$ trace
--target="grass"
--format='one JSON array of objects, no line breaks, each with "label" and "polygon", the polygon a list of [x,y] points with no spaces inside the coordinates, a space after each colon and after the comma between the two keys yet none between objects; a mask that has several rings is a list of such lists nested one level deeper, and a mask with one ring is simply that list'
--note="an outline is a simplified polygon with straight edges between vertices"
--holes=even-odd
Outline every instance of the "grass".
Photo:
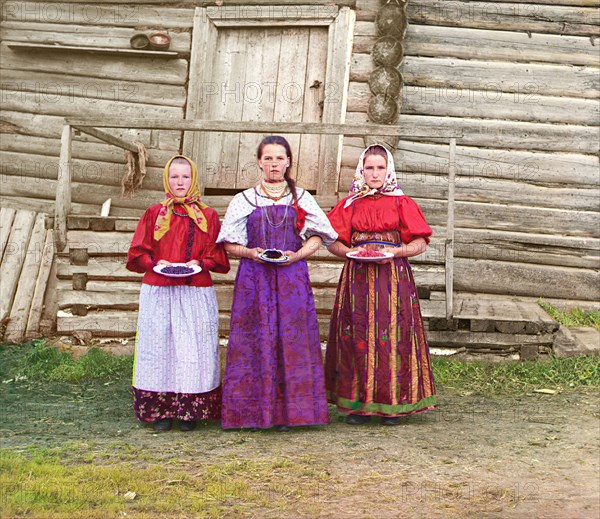
[{"label": "grass", "polygon": [[588,326],[600,331],[600,310],[584,310],[579,308],[575,308],[564,311],[559,310],[553,305],[541,299],[538,300],[538,305],[542,308],[554,319],[563,326],[570,327]]},{"label": "grass", "polygon": [[76,360],[70,352],[63,352],[56,348],[47,344],[44,340],[35,340],[18,347],[25,350],[25,354],[20,355],[16,364],[10,374],[15,378],[23,377],[35,381],[47,381],[69,383],[77,383],[88,380],[114,381],[131,375],[132,367],[132,356],[114,356],[98,348],[92,348],[84,355]]},{"label": "grass", "polygon": [[587,387],[600,387],[600,356],[581,356],[565,358],[557,358],[552,356],[545,360],[516,362],[511,363],[463,362],[453,361],[445,358],[433,359],[433,365],[434,377],[438,385],[452,387],[484,393],[515,392],[541,388],[548,388],[557,389]]},{"label": "grass", "polygon": [[[222,459],[216,463],[197,460],[191,465],[175,460],[168,464],[147,464],[143,466],[129,462],[103,464],[94,459],[85,464],[72,464],[61,450],[29,449],[25,454],[4,449],[0,453],[0,479],[2,512],[8,517],[27,516],[61,518],[95,518],[118,517],[129,514],[138,518],[155,517],[221,517],[242,512],[258,514],[260,510],[276,510],[302,498],[310,497],[315,481],[325,481],[329,477],[325,466],[317,460],[304,457],[294,460],[275,456],[270,459]],[[69,446],[70,451],[86,450],[87,444]],[[305,474],[305,484],[298,483],[297,474]]]}]

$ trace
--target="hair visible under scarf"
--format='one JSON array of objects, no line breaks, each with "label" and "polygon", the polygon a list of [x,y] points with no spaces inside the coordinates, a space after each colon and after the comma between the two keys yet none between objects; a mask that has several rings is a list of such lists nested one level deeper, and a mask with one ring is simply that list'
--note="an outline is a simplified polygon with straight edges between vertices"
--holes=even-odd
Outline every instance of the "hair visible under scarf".
[{"label": "hair visible under scarf", "polygon": [[[344,207],[348,207],[356,199],[379,194],[386,196],[404,196],[403,192],[397,184],[396,176],[393,157],[390,151],[381,144],[374,144],[369,146],[361,153],[354,178],[351,184],[349,191],[350,196],[345,202]],[[386,153],[387,169],[386,176],[383,185],[378,189],[370,188],[366,182],[364,175],[364,163],[366,158],[371,155],[381,155],[381,149]]]}]

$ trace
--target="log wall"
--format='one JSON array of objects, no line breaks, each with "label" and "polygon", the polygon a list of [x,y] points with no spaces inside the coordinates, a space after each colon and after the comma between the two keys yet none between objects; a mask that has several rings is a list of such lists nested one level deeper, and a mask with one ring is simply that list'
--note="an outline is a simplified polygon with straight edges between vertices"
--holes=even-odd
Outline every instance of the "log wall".
[{"label": "log wall", "polygon": [[[599,301],[600,246],[598,128],[600,85],[598,49],[600,20],[597,0],[536,0],[480,2],[409,0],[409,22],[401,71],[404,78],[400,124],[408,130],[426,121],[464,131],[457,147],[455,281],[457,290],[587,301]],[[0,33],[1,79],[0,203],[4,206],[53,213],[61,130],[64,116],[122,115],[129,117],[184,117],[194,8],[215,2],[176,0],[146,0],[132,4],[71,0],[64,2],[3,2]],[[112,198],[111,216],[135,216],[162,196],[161,170],[166,159],[181,148],[181,132],[107,130],[130,140],[141,140],[149,149],[150,157],[143,191],[135,199],[121,200],[119,184],[124,171],[123,151],[85,135],[76,135],[73,144],[73,213],[97,215],[104,200]],[[420,203],[441,239],[446,219],[448,145],[431,139],[406,139],[400,141],[395,152],[399,181],[405,192]],[[369,53],[377,37],[374,20],[383,0],[338,1],[357,10],[346,122],[367,122],[366,110],[370,94],[366,81],[374,65]],[[168,29],[176,56],[125,55],[133,32]],[[344,196],[363,144],[362,139],[346,138],[338,192]],[[97,52],[61,51],[42,46],[56,45],[96,47]],[[324,2],[281,0],[282,5],[302,4],[316,6]]]},{"label": "log wall", "polygon": [[[408,129],[424,120],[462,129],[464,137],[458,141],[455,219],[455,281],[457,290],[594,301],[600,301],[600,171],[599,167],[600,107],[600,14],[598,0],[535,0],[479,2],[426,0],[411,0],[408,4],[408,28],[405,39],[405,56],[400,68],[404,80],[399,125]],[[444,226],[448,148],[434,139],[402,140],[398,144],[395,154],[398,179],[405,193],[417,199],[431,223]],[[370,94],[367,78],[375,66],[370,53],[377,36],[375,18],[382,0],[356,0],[357,17],[348,98],[347,122],[366,122]],[[364,145],[361,139],[346,138],[339,189],[342,194],[351,182],[358,156]]]}]

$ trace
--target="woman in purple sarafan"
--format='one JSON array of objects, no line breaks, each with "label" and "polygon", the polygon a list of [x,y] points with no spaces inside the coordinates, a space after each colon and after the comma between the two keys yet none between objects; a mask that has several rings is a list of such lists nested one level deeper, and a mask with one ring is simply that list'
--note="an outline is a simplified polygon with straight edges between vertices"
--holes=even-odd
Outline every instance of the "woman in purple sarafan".
[{"label": "woman in purple sarafan", "polygon": [[[337,236],[326,216],[310,193],[296,186],[291,178],[292,154],[288,142],[280,135],[263,138],[256,155],[263,177],[258,185],[237,194],[229,205],[217,242],[224,242],[227,252],[241,258],[235,282],[230,332],[223,388],[222,428],[275,428],[285,432],[293,426],[327,424],[328,415],[318,323],[306,261],[322,244],[329,245],[335,242]],[[277,250],[284,254],[279,259]]]}]

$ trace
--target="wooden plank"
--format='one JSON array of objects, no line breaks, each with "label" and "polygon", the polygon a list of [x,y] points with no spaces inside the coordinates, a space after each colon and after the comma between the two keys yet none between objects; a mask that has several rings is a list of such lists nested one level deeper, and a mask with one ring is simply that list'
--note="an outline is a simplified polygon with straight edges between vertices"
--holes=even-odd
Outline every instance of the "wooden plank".
[{"label": "wooden plank", "polygon": [[[0,31],[0,40],[5,41],[15,41],[35,43],[57,44],[67,46],[79,46],[83,45],[97,47],[130,48],[130,39],[133,34],[131,28],[111,27],[109,32],[105,27],[68,24],[62,23],[46,23],[14,21],[3,21]],[[170,31],[171,43],[168,51],[185,52],[190,52],[191,36],[189,32],[178,32]]]},{"label": "wooden plank", "polygon": [[186,93],[184,87],[180,85],[163,85],[159,83],[151,84],[134,81],[96,78],[92,79],[80,76],[72,76],[64,74],[2,69],[2,89],[20,92],[32,92],[39,98],[52,102],[60,97],[64,97],[75,103],[75,99],[94,105],[96,99],[168,106],[182,107],[185,102]]},{"label": "wooden plank", "polygon": [[[451,57],[484,61],[535,62],[544,62],[554,64],[597,66],[598,61],[597,50],[588,37],[531,33],[502,30],[488,30],[443,26],[419,25],[409,23],[405,40],[405,56]],[[365,37],[360,40],[361,47],[355,46],[355,52],[369,53],[376,38],[374,35]]]},{"label": "wooden plank", "polygon": [[193,10],[189,8],[160,7],[141,5],[115,5],[87,4],[83,5],[51,2],[11,2],[3,11],[4,19],[11,22],[52,23],[67,23],[76,25],[138,28],[142,26],[160,27],[164,29],[171,29],[190,28],[193,17]]},{"label": "wooden plank", "polygon": [[[242,121],[274,121],[275,98],[278,94],[276,81],[270,81],[277,79],[282,41],[282,31],[274,28],[266,28],[249,31],[247,43],[253,59],[247,61],[245,73],[245,79],[242,112]],[[241,170],[236,179],[236,187],[241,188],[248,188],[258,184],[262,176],[257,160],[256,154],[258,143],[264,135],[241,133],[239,143],[239,162]]]},{"label": "wooden plank", "polygon": [[[10,49],[5,42],[1,42],[0,49],[3,57],[2,68],[7,69],[61,74],[68,69],[69,75],[118,80],[129,80],[134,76],[138,82],[157,83],[157,77],[156,70],[160,70],[160,84],[185,85],[188,61],[184,59],[175,59],[165,60],[153,58],[130,56],[118,61],[107,56],[90,54],[83,61],[74,54],[72,55],[48,51],[26,52],[21,52]],[[123,67],[123,60],[127,61],[127,67]]]},{"label": "wooden plank", "polygon": [[[344,6],[340,11],[335,23],[330,28],[329,32],[326,77],[325,83],[328,90],[324,98],[322,122],[326,124],[337,123],[344,123],[347,109],[347,96],[352,52],[353,34],[356,15],[354,11]],[[320,173],[318,180],[319,194],[331,194],[337,191],[337,187],[339,183],[339,170],[342,152],[342,136],[323,137],[321,141]],[[388,135],[384,133],[375,135]]]},{"label": "wooden plank", "polygon": [[132,143],[119,138],[112,135],[104,131],[99,130],[94,128],[88,128],[74,127],[74,129],[79,130],[100,140],[109,144],[137,153],[139,152],[139,148]]},{"label": "wooden plank", "polygon": [[[596,154],[598,150],[598,141],[589,127],[574,125],[564,125],[494,120],[484,120],[471,118],[453,117],[433,117],[417,115],[402,114],[402,122],[403,134],[406,140],[426,140],[430,142],[436,142],[435,131],[442,133],[442,127],[451,128],[458,133],[462,145],[468,146],[535,151],[586,154]],[[348,112],[348,120],[354,123],[366,121],[366,113]],[[410,137],[409,131],[413,127],[418,135],[424,133],[427,126],[433,130],[429,137]]]},{"label": "wooden plank", "polygon": [[66,222],[67,216],[71,210],[72,192],[72,128],[67,123],[63,128],[61,143],[61,147],[58,176],[56,187],[56,196],[55,211],[54,215],[55,244],[57,250],[61,251],[66,244],[67,233]]},{"label": "wooden plank", "polygon": [[466,330],[450,331],[429,331],[427,335],[429,345],[434,346],[453,347],[451,348],[465,347],[468,351],[486,349],[484,350],[515,352],[520,351],[521,345],[552,345],[554,338],[554,334],[533,335],[527,334],[480,333],[476,333]]},{"label": "wooden plank", "polygon": [[207,13],[211,21],[218,27],[258,27],[267,24],[273,27],[329,25],[333,22],[338,14],[338,6],[330,4],[317,7],[310,5],[303,5],[285,6],[278,2],[266,9],[255,7],[242,6],[232,9],[228,7],[207,9]]},{"label": "wooden plank", "polygon": [[448,178],[448,189],[447,218],[445,249],[445,274],[446,296],[446,319],[451,319],[454,313],[453,288],[454,245],[454,217],[456,170],[455,166],[456,144],[456,139],[452,138],[449,145]]},{"label": "wooden plank", "polygon": [[[520,92],[515,93],[481,90],[466,90],[447,87],[434,87],[404,86],[401,96],[402,113],[417,115],[469,117],[550,123],[577,124],[582,125],[597,126],[600,119],[600,106],[597,100],[539,95],[535,93]],[[368,85],[364,83],[352,82],[350,85],[348,107],[349,111],[362,111],[366,112],[371,95]]]},{"label": "wooden plank", "polygon": [[[304,96],[304,103],[302,117],[302,121],[311,122],[321,122],[323,108],[320,104],[325,102],[325,94],[329,86],[325,83],[327,58],[327,43],[328,35],[326,29],[310,27],[306,72],[303,88]],[[296,166],[296,180],[299,185],[308,189],[317,189],[320,164],[319,160],[322,138],[317,135],[300,135],[300,152],[295,160]]]},{"label": "wooden plank", "polygon": [[32,211],[21,210],[16,213],[3,257],[1,266],[2,280],[0,284],[0,322],[4,323],[10,312],[13,302],[24,259],[27,253],[29,240],[36,216]]},{"label": "wooden plank", "polygon": [[26,251],[21,272],[9,316],[9,320],[5,332],[5,340],[14,343],[19,343],[23,341],[27,327],[27,322],[30,312],[40,268],[43,261],[44,245],[46,235],[44,214],[37,214]]},{"label": "wooden plank", "polygon": [[504,261],[496,261],[477,259],[463,258],[455,262],[455,284],[456,290],[499,294],[522,295],[536,294],[540,297],[598,301],[600,297],[599,289],[600,285],[600,272],[597,270],[517,263]]},{"label": "wooden plank", "polygon": [[[488,102],[494,102],[500,92],[508,92],[518,94],[527,99],[535,95],[562,96],[593,99],[599,98],[600,82],[595,67],[577,67],[555,64],[512,63],[455,59],[457,58],[406,56],[400,68],[405,85],[427,87],[448,87],[463,90],[480,90],[489,93]],[[350,80],[366,82],[370,73],[374,68],[371,56],[367,54],[353,54]]]},{"label": "wooden plank", "polygon": [[[457,175],[467,178],[483,177],[495,181],[504,179],[529,184],[547,184],[552,185],[563,184],[592,187],[597,185],[600,172],[600,161],[594,156],[578,154],[543,153],[518,150],[486,149],[462,146],[457,146]],[[448,154],[447,145],[405,141],[400,141],[394,156],[398,171],[413,172],[421,174],[433,173],[438,174],[444,172]],[[345,165],[355,164],[362,149],[362,142],[351,148],[346,144]]]},{"label": "wooden plank", "polygon": [[48,115],[59,115],[67,117],[87,115],[92,117],[96,114],[103,113],[121,113],[124,117],[141,117],[145,114],[152,114],[158,117],[173,118],[182,117],[182,107],[163,106],[102,99],[95,100],[91,103],[84,98],[70,97],[68,95],[48,96],[39,95],[35,93],[21,91],[5,90],[4,95],[4,105],[7,110],[18,111]]},{"label": "wooden plank", "polygon": [[[39,178],[56,178],[57,165],[60,152],[60,140],[13,134],[3,136],[0,148],[2,159],[11,165],[3,170],[7,176],[13,174],[17,176]],[[109,185],[120,185],[126,167],[122,149],[117,148],[110,144],[97,142],[86,142],[73,140],[72,146],[73,168],[73,178],[78,181],[93,183],[103,183]],[[146,164],[147,174],[145,180],[144,187],[159,190],[163,190],[162,177],[164,165],[173,155],[175,151],[149,150],[149,157]]]},{"label": "wooden plank", "polygon": [[[307,71],[307,62],[310,28],[287,28],[282,30],[279,64],[277,76],[278,80],[274,107],[273,120],[280,123],[285,127],[287,123],[303,121],[303,111],[305,96],[309,94],[304,89],[304,84]],[[287,137],[292,153],[292,157],[299,158],[300,142],[300,135],[291,135]],[[293,178],[298,178],[299,161],[295,161],[291,173]],[[303,84],[299,83],[300,77]]]},{"label": "wooden plank", "polygon": [[54,250],[54,243],[53,230],[49,229],[46,233],[43,248],[42,258],[35,284],[28,317],[26,329],[25,338],[28,339],[38,336],[48,281],[53,266]]},{"label": "wooden plank", "polygon": [[63,45],[25,42],[20,42],[6,41],[7,46],[13,50],[18,51],[44,51],[57,52],[59,51],[73,53],[87,53],[111,55],[116,55],[120,57],[130,56],[141,57],[147,57],[165,59],[171,59],[179,57],[179,53],[171,51],[161,51],[128,49],[120,49],[108,47]]},{"label": "wooden plank", "polygon": [[[211,115],[215,114],[217,119],[236,121],[241,121],[243,107],[242,96],[245,89],[245,72],[248,59],[246,44],[248,34],[247,30],[238,29],[230,31],[220,31],[223,41],[219,43],[220,53],[224,59],[220,63],[225,67],[221,70],[215,68],[215,78],[222,80],[220,102],[213,98],[213,103]],[[237,179],[239,172],[239,133],[224,133],[209,136],[209,150],[214,147],[217,159],[218,174],[212,179],[213,187],[238,187]]]},{"label": "wooden plank", "polygon": [[[3,110],[2,115],[2,123],[15,126],[14,133],[5,132],[1,146],[5,145],[4,138],[33,137],[48,139],[56,139],[60,137],[65,117]],[[148,149],[152,149],[150,161],[157,150],[179,151],[180,131],[167,131],[127,129],[110,129],[110,133],[120,138],[141,141]],[[92,149],[99,144],[97,140],[80,132],[79,135],[74,136],[74,142],[83,142],[90,143]],[[101,145],[106,149],[106,145]]]},{"label": "wooden plank", "polygon": [[0,207],[0,265],[2,260],[5,249],[8,242],[9,237],[16,212],[15,208],[5,207]]},{"label": "wooden plank", "polygon": [[[457,227],[476,229],[480,229],[485,222],[485,228],[515,232],[527,232],[543,234],[561,234],[596,238],[600,237],[600,216],[597,212],[587,211],[571,211],[546,208],[518,206],[514,205],[470,202],[457,201],[455,215]],[[444,224],[446,220],[446,202],[441,200],[415,198],[429,221],[434,225]]]},{"label": "wooden plank", "polygon": [[70,118],[66,119],[70,124],[80,126],[120,128],[157,129],[197,131],[265,133],[278,133],[285,134],[306,133],[324,135],[342,135],[375,136],[380,135],[422,137],[442,138],[461,137],[461,132],[444,127],[443,132],[438,130],[442,124],[423,119],[419,121],[412,119],[412,128],[408,131],[395,126],[374,124],[288,123],[284,126],[280,126],[276,123],[258,121],[250,122],[244,121],[240,122],[203,120],[189,120],[171,119],[167,121],[160,119],[137,119],[106,117]]},{"label": "wooden plank", "polygon": [[471,27],[485,29],[495,29],[501,26],[504,30],[537,32],[572,35],[593,36],[598,35],[599,15],[597,9],[584,7],[574,9],[568,6],[543,5],[512,3],[456,1],[449,6],[442,0],[421,0],[417,3],[409,3],[407,9],[409,20],[412,23],[458,27]]}]

